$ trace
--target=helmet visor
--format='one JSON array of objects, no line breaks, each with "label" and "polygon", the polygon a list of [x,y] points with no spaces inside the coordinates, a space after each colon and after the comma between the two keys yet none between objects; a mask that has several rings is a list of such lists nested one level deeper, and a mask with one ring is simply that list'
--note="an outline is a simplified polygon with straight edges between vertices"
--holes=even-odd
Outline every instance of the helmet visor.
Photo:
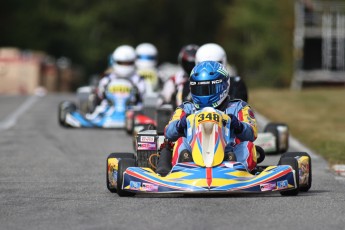
[{"label": "helmet visor", "polygon": [[120,65],[129,66],[134,65],[134,61],[116,61],[116,64]]},{"label": "helmet visor", "polygon": [[137,59],[146,60],[154,60],[157,58],[155,56],[151,55],[137,55]]},{"label": "helmet visor", "polygon": [[216,94],[222,91],[222,80],[215,80],[211,81],[203,81],[195,82],[191,81],[190,84],[191,92],[193,95],[200,96],[207,96]]}]

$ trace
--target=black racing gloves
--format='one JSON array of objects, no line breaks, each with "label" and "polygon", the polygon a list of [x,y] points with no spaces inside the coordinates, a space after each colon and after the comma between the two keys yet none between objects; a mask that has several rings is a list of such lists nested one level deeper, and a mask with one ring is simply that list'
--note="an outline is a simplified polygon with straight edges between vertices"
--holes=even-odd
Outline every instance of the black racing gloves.
[{"label": "black racing gloves", "polygon": [[235,115],[231,114],[229,115],[231,119],[230,128],[234,130],[235,134],[239,134],[243,132],[244,127],[241,121],[239,121],[237,117]]}]

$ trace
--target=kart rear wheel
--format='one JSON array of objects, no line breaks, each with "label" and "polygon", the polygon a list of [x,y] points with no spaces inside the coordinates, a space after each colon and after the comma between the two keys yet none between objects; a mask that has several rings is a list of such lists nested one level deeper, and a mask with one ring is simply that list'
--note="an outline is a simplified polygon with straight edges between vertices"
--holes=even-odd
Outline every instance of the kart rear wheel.
[{"label": "kart rear wheel", "polygon": [[264,149],[259,146],[256,145],[255,148],[256,148],[257,160],[257,164],[262,163],[264,161],[265,157],[265,153]]},{"label": "kart rear wheel", "polygon": [[280,192],[281,195],[286,196],[294,196],[298,195],[299,191],[299,175],[298,162],[295,158],[291,157],[281,157],[279,161],[278,165],[287,165],[291,166],[294,171],[295,169],[295,179],[297,187],[295,189],[287,190],[289,191],[284,191]]},{"label": "kart rear wheel", "polygon": [[[282,157],[290,157],[297,158],[299,171],[299,180],[300,186],[299,190],[303,192],[307,192],[311,187],[312,183],[312,167],[311,158],[309,154],[305,152],[287,152],[282,155]],[[308,157],[307,164],[305,163],[307,162],[302,162],[299,158],[303,156],[304,156]],[[306,180],[307,180],[305,183],[302,182]]]},{"label": "kart rear wheel", "polygon": [[289,138],[288,127],[286,124],[282,123],[270,123],[266,125],[264,129],[264,132],[268,132],[273,134],[275,136],[276,142],[276,149],[278,149],[274,153],[278,154],[279,153],[283,153],[287,151],[289,146],[288,140]]},{"label": "kart rear wheel", "polygon": [[[112,159],[116,158],[117,159],[131,159],[136,160],[136,158],[135,154],[131,153],[112,153],[108,156],[107,160],[106,173],[106,181],[107,187],[110,192],[115,193],[117,192],[117,188],[111,185],[110,178],[109,176],[114,172],[112,172],[109,171],[109,160]],[[118,179],[116,178],[115,178],[116,180]]]},{"label": "kart rear wheel", "polygon": [[118,165],[117,182],[117,192],[120,197],[124,197],[133,196],[136,194],[134,193],[122,190],[123,178],[124,180],[123,176],[125,171],[128,167],[134,167],[136,166],[136,162],[134,159],[124,158],[120,160]]}]

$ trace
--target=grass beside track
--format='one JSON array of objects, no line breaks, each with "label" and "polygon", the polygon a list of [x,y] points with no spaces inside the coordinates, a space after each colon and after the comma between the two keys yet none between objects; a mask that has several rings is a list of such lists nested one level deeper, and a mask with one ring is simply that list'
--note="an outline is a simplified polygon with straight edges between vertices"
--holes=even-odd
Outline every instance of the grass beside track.
[{"label": "grass beside track", "polygon": [[312,89],[304,89],[301,91],[293,91],[289,89],[253,89],[249,90],[249,104],[256,110],[273,122],[282,122],[289,125],[290,134],[324,157],[330,164],[345,163],[345,88],[314,88]]}]

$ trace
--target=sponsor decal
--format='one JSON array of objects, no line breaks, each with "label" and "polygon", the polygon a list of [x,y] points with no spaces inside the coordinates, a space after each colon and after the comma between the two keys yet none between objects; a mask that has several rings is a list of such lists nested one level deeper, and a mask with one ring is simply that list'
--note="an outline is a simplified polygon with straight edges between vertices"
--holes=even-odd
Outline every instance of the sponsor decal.
[{"label": "sponsor decal", "polygon": [[196,83],[199,85],[206,85],[210,84],[210,81],[201,81]]},{"label": "sponsor decal", "polygon": [[254,112],[250,109],[249,108],[248,113],[250,117],[250,118],[255,119],[255,117]]},{"label": "sponsor decal", "polygon": [[214,80],[213,79],[212,84],[217,84],[222,82],[222,79],[218,79],[220,80]]},{"label": "sponsor decal", "polygon": [[139,142],[138,142],[137,147],[138,145],[137,150],[156,150],[156,143]]},{"label": "sponsor decal", "polygon": [[111,85],[109,86],[108,87],[108,91],[111,93],[124,93],[122,94],[126,93],[129,94],[131,92],[131,88],[125,85],[124,86],[120,85]]},{"label": "sponsor decal", "polygon": [[158,185],[156,185],[148,183],[143,183],[142,186],[142,190],[145,191],[157,192],[158,190]]},{"label": "sponsor decal", "polygon": [[276,189],[276,184],[275,182],[271,182],[271,183],[260,184],[260,187],[261,191],[271,191],[275,189]]},{"label": "sponsor decal", "polygon": [[284,181],[277,181],[277,188],[280,189],[288,188],[288,181],[286,180],[282,180]]},{"label": "sponsor decal", "polygon": [[152,142],[150,143],[155,142],[155,140],[154,136],[141,136],[140,139],[141,142]]},{"label": "sponsor decal", "polygon": [[135,190],[140,190],[141,184],[141,182],[134,181],[130,181],[130,189]]}]

